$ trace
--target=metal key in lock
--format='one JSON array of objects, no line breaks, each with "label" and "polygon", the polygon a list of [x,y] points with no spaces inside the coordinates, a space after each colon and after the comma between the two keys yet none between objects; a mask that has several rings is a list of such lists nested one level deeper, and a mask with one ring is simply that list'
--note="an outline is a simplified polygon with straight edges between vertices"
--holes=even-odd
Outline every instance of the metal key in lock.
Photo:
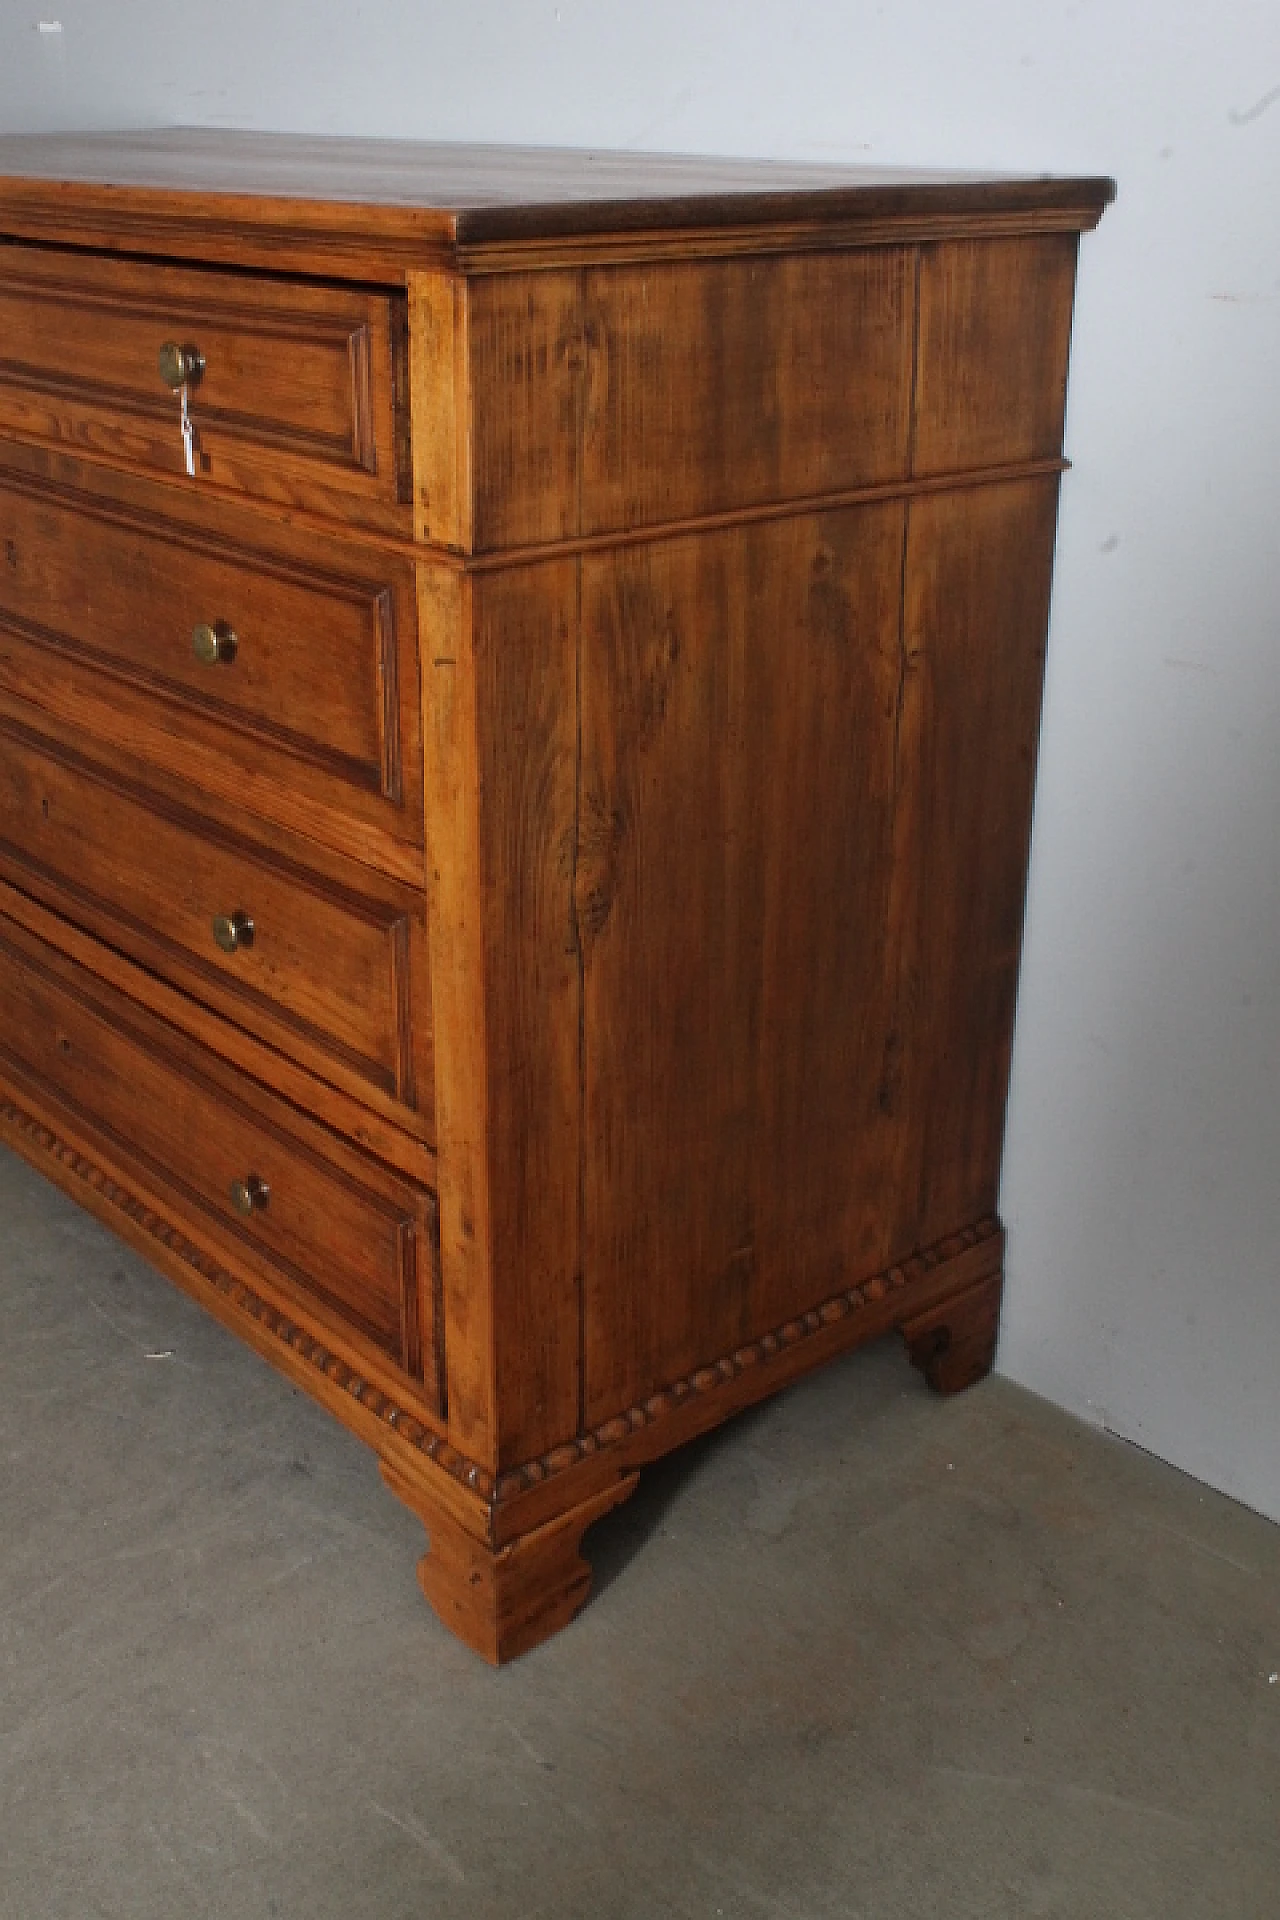
[{"label": "metal key in lock", "polygon": [[166,341],[161,347],[158,358],[161,377],[170,388],[178,394],[180,405],[180,425],[183,444],[185,470],[188,477],[195,477],[196,429],[191,417],[189,401],[190,390],[204,372],[205,360],[198,347]]},{"label": "metal key in lock", "polygon": [[186,473],[188,477],[195,477],[194,439],[194,427],[190,416],[187,385],[184,383],[180,393],[181,425]]}]

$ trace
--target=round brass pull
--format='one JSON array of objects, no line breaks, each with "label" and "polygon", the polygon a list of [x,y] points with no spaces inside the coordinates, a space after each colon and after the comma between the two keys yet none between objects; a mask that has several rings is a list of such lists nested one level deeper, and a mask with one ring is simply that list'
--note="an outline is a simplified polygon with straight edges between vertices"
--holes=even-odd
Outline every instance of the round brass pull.
[{"label": "round brass pull", "polygon": [[252,1172],[243,1180],[234,1181],[230,1189],[232,1201],[237,1211],[247,1217],[268,1207],[270,1199],[270,1189],[266,1181]]},{"label": "round brass pull", "polygon": [[229,664],[235,659],[238,647],[238,639],[234,630],[227,622],[219,620],[212,623],[198,623],[193,630],[193,649],[195,656],[202,664],[211,665],[220,663]]},{"label": "round brass pull", "polygon": [[233,953],[253,946],[255,934],[255,923],[250,915],[241,910],[229,915],[218,915],[213,918],[212,927],[215,942],[224,952]]},{"label": "round brass pull", "polygon": [[185,386],[194,385],[199,379],[205,368],[205,358],[197,347],[168,341],[161,346],[158,357],[159,373],[166,385],[176,392]]}]

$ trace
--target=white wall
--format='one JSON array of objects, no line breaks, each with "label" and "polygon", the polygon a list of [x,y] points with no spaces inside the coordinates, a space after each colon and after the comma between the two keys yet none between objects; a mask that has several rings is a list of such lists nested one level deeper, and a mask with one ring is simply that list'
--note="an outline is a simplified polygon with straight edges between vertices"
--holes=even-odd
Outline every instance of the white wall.
[{"label": "white wall", "polygon": [[[1064,491],[1029,923],[1003,1202],[1012,1237],[1002,1364],[1006,1372],[1280,1518],[1280,541],[1280,9],[1274,0],[968,0],[845,0],[185,0],[0,0],[0,126],[6,130],[177,122],[1115,173],[1122,197],[1084,247],[1067,441],[1078,467]],[[41,3],[63,32],[36,31]]]}]

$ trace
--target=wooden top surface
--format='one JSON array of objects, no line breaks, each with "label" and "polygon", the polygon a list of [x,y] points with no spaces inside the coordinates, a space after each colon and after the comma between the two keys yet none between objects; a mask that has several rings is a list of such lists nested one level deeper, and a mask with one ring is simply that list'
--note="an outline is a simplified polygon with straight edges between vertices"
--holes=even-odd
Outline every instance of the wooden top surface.
[{"label": "wooden top surface", "polygon": [[815,166],[669,155],[425,143],[174,128],[136,133],[0,136],[0,232],[13,213],[27,232],[31,214],[43,207],[55,221],[94,211],[157,216],[160,202],[187,206],[253,228],[297,224],[397,243],[472,246],[558,237],[799,222],[841,225],[913,215],[1055,213],[1059,224],[1093,225],[1115,189],[1109,180]]}]

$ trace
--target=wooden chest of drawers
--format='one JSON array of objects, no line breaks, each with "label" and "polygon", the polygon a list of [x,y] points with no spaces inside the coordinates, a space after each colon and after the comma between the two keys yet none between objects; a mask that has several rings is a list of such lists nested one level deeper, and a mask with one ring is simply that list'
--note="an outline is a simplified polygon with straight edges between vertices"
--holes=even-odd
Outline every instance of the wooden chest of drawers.
[{"label": "wooden chest of drawers", "polygon": [[1003,1258],[996,1204],[1031,806],[1077,240],[1110,198],[1110,182],[970,179],[209,134],[0,141],[0,1133],[374,1446],[387,1482],[426,1522],[422,1585],[447,1624],[495,1661],[563,1626],[587,1594],[581,1535],[653,1458],[839,1351],[896,1327],[936,1388],[962,1388],[991,1364]]}]

